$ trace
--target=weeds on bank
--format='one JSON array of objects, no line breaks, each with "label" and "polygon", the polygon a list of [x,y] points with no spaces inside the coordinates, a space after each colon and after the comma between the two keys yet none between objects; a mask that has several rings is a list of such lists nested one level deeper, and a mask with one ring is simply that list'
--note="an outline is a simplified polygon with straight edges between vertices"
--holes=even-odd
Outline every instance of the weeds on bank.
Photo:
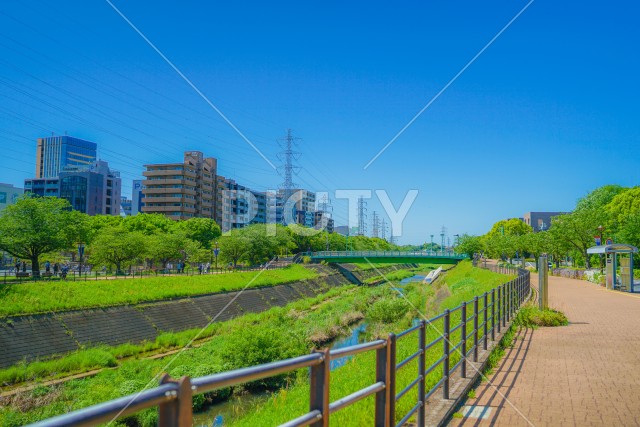
[{"label": "weeds on bank", "polygon": [[561,312],[557,310],[549,308],[543,309],[533,305],[526,305],[520,309],[515,318],[514,323],[518,326],[529,328],[546,327],[566,326],[569,323],[567,317]]}]

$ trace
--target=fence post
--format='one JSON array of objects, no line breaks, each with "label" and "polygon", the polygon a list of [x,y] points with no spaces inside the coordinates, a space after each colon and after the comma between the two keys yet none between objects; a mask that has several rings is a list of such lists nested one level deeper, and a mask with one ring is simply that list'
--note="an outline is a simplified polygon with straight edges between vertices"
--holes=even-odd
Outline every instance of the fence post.
[{"label": "fence post", "polygon": [[461,354],[462,359],[461,366],[461,377],[466,379],[466,363],[467,347],[466,343],[467,339],[466,327],[467,325],[466,306],[466,302],[461,303],[461,323],[462,321],[461,330],[461,348],[462,356]]},{"label": "fence post", "polygon": [[478,362],[478,296],[474,297],[474,335],[473,339],[474,353],[474,362]]},{"label": "fence post", "polygon": [[506,313],[507,303],[506,286],[502,284],[502,323],[503,321],[502,326],[506,328],[506,320],[507,322]]},{"label": "fence post", "polygon": [[[497,287],[497,308],[495,311],[494,315],[497,315],[498,320],[497,325],[497,333],[499,334],[501,330],[501,326],[502,322],[501,317],[501,287]],[[493,323],[495,328],[495,317]]]},{"label": "fence post", "polygon": [[418,427],[425,427],[425,384],[426,352],[425,348],[426,344],[426,322],[422,320],[420,321],[419,336],[419,348],[421,352],[418,363],[418,374],[421,379],[418,385],[418,400],[419,406],[416,417],[417,417],[417,423]]},{"label": "fence post", "polygon": [[389,425],[390,415],[389,409],[390,389],[389,385],[390,375],[390,366],[391,352],[390,350],[391,344],[388,338],[384,347],[377,350],[376,353],[376,382],[382,382],[386,385],[384,389],[376,393],[375,402],[375,427],[386,427]]},{"label": "fence post", "polygon": [[450,351],[450,311],[446,308],[443,321],[443,347],[444,351],[443,370],[443,399],[449,399],[449,373]]},{"label": "fence post", "polygon": [[390,346],[389,373],[389,381],[388,385],[389,393],[389,408],[390,426],[395,426],[395,409],[396,399],[395,401],[396,393],[396,336],[394,333],[390,333],[388,339],[390,343],[389,348]]},{"label": "fence post", "polygon": [[484,342],[483,349],[486,350],[488,349],[488,294],[486,291],[483,296],[484,302],[484,317],[483,328]]},{"label": "fence post", "polygon": [[189,427],[193,425],[192,414],[192,391],[190,378],[186,376],[174,381],[169,375],[164,374],[160,381],[160,384],[172,383],[176,383],[178,387],[177,393],[174,399],[168,402],[159,404],[159,412],[158,427]]},{"label": "fence post", "polygon": [[495,288],[493,288],[491,292],[491,318],[492,322],[491,331],[491,340],[495,342]]},{"label": "fence post", "polygon": [[512,289],[512,285],[513,283],[511,281],[507,283],[507,291],[508,289],[507,296],[508,294],[507,303],[507,321],[511,320],[512,308],[512,293],[513,293]]},{"label": "fence post", "polygon": [[319,410],[323,418],[309,425],[313,427],[328,427],[329,423],[329,406],[330,366],[330,353],[328,348],[315,351],[324,355],[321,363],[310,368],[310,411]]}]

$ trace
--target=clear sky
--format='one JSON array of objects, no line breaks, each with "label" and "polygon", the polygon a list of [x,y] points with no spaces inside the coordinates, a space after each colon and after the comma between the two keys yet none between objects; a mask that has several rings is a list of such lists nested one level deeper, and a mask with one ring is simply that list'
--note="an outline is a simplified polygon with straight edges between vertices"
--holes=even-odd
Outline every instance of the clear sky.
[{"label": "clear sky", "polygon": [[[421,243],[446,226],[448,235],[485,232],[495,221],[533,211],[570,211],[578,197],[607,182],[630,186],[640,184],[640,108],[638,3],[627,1],[534,1],[431,105],[367,170],[363,167],[528,3],[524,1],[328,2],[261,2],[135,1],[112,1],[272,162],[278,164],[276,140],[292,128],[299,141],[301,170],[294,180],[302,187],[333,194],[336,189],[386,190],[397,206],[410,188],[420,191],[406,218],[400,243]],[[219,159],[219,173],[258,190],[276,188],[282,179],[104,0],[32,1],[5,0],[0,7],[0,181],[22,186],[24,178],[34,176],[36,137],[65,133],[99,143],[99,156],[122,173],[124,194],[129,195],[132,180],[141,177],[142,164],[181,161],[184,150],[198,150]],[[333,200],[336,225],[346,224],[346,201]],[[383,213],[376,196],[368,204],[369,224],[374,210]]]}]

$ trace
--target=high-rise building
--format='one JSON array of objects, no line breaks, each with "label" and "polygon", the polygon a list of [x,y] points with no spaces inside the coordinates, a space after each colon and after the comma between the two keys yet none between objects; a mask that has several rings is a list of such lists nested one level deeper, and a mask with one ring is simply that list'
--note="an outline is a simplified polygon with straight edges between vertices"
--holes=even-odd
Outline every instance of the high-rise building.
[{"label": "high-rise building", "polygon": [[17,188],[10,184],[0,183],[0,212],[4,210],[8,206],[14,204],[24,191],[22,188]]},{"label": "high-rise building", "polygon": [[88,166],[96,162],[97,156],[97,144],[92,142],[87,141],[64,135],[66,136],[54,136],[37,139],[36,168],[36,178],[53,178],[58,177],[59,173],[66,167]]},{"label": "high-rise building", "polygon": [[146,171],[142,173],[146,178],[142,183],[143,187],[142,192],[145,201],[140,210],[145,213],[160,213],[176,220],[183,220],[195,217],[214,218],[215,208],[215,187],[217,167],[217,160],[213,158],[204,158],[203,153],[198,151],[189,151],[184,153],[183,163],[157,164],[145,165]]},{"label": "high-rise building", "polygon": [[131,215],[136,215],[141,212],[141,209],[144,204],[144,196],[143,191],[145,187],[142,183],[142,180],[133,180],[132,185],[131,211]]},{"label": "high-rise building", "polygon": [[226,232],[234,228],[241,228],[248,224],[253,223],[259,209],[258,202],[252,191],[248,188],[238,183],[234,180],[218,175],[216,179],[216,211],[214,218],[221,228],[222,232]]},{"label": "high-rise building", "polygon": [[99,161],[87,166],[66,166],[59,175],[59,197],[68,200],[73,209],[91,215],[120,215],[121,201],[121,180],[119,172],[111,170],[106,161]]}]

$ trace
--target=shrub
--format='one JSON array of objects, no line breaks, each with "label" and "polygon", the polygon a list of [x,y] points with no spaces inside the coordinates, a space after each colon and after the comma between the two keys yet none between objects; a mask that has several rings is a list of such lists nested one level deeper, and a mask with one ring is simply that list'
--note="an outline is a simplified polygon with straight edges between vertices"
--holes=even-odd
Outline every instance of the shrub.
[{"label": "shrub", "polygon": [[[264,326],[257,326],[241,329],[229,336],[220,350],[220,355],[227,370],[237,369],[271,362],[301,355],[308,350],[300,337]],[[283,386],[290,374],[286,374],[268,378],[252,382],[246,386],[250,389],[271,389]]]},{"label": "shrub", "polygon": [[395,298],[386,298],[378,300],[370,306],[367,312],[367,316],[374,322],[379,322],[387,324],[395,322],[399,320],[409,311],[410,307],[409,303],[405,299]]},{"label": "shrub", "polygon": [[564,326],[568,325],[568,319],[562,312],[549,308],[542,310],[534,306],[524,306],[518,313],[515,320],[515,323],[520,326],[532,328],[536,328],[540,326],[547,327]]}]

